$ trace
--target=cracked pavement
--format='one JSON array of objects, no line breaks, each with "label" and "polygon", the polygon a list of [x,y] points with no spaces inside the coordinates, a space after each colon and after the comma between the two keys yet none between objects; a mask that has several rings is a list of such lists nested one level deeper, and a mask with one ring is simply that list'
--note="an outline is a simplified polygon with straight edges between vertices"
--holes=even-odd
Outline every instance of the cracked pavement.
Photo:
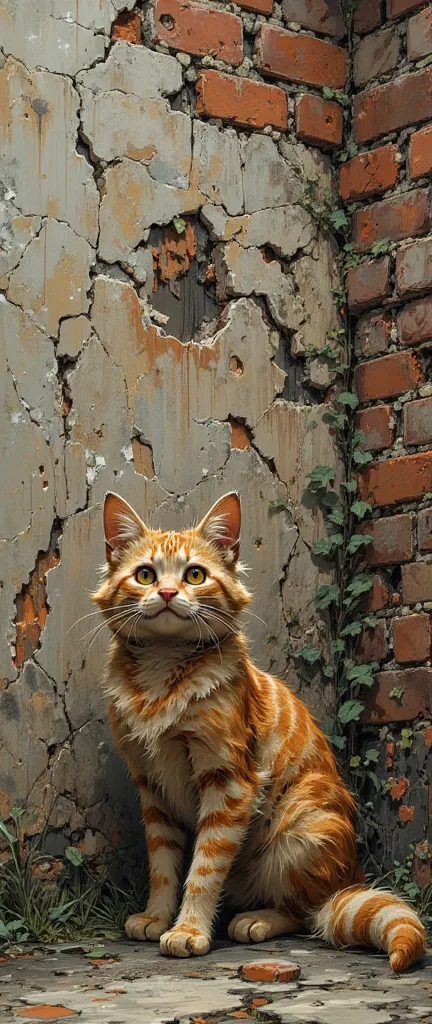
[{"label": "cracked pavement", "polygon": [[[392,974],[386,955],[362,950],[333,951],[319,941],[301,936],[292,936],[286,939],[247,947],[220,941],[216,942],[213,951],[204,958],[178,960],[160,957],[156,945],[105,941],[96,949],[87,943],[42,947],[27,959],[11,959],[0,967],[0,1011],[3,1024],[15,1024],[22,1019],[60,1019],[66,1008],[72,1021],[76,1018],[83,1024],[167,1024],[176,1021],[186,1024],[197,1019],[213,1024],[227,1024],[236,1019],[272,1021],[288,1024],[401,1024],[412,1021],[416,1024],[432,1024],[432,954],[428,954],[421,963],[401,976]],[[289,983],[243,981],[239,976],[239,966],[256,960],[275,961],[291,959],[301,967],[300,980]]]}]

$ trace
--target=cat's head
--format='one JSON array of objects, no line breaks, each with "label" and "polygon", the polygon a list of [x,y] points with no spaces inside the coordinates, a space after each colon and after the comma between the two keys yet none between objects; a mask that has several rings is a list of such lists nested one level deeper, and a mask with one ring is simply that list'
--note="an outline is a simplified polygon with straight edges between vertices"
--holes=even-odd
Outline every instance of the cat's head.
[{"label": "cat's head", "polygon": [[237,616],[251,598],[239,579],[240,566],[238,560],[241,513],[239,495],[233,491],[219,499],[197,526],[181,532],[166,532],[149,528],[125,500],[113,493],[106,494],[104,506],[104,525],[107,562],[104,581],[93,598],[105,616],[113,633],[123,640],[137,642],[154,639],[207,641],[222,638],[238,630]]}]

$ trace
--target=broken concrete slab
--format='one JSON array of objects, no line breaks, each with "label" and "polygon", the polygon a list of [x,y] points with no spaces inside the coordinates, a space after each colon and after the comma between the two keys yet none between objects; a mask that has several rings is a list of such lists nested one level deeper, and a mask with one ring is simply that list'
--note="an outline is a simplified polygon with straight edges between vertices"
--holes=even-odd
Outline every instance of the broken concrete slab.
[{"label": "broken concrete slab", "polygon": [[[290,170],[286,162],[279,152],[276,145],[267,135],[259,134],[252,134],[243,148],[243,181],[246,213],[252,213],[259,210],[299,203],[303,195],[304,185]],[[262,173],[265,166],[266,174]]]},{"label": "broken concrete slab", "polygon": [[261,210],[249,215],[231,218],[226,216],[222,207],[206,204],[201,211],[201,218],[211,232],[211,237],[218,241],[228,241],[234,238],[242,247],[269,247],[279,256],[290,259],[300,250],[308,247],[316,235],[316,227],[309,213],[298,205],[285,206]]},{"label": "broken concrete slab", "polygon": [[221,204],[230,215],[240,214],[244,209],[240,156],[239,143],[235,131],[231,129],[218,129],[216,126],[199,121],[193,121],[193,159],[192,172],[198,188],[213,204]]},{"label": "broken concrete slab", "polygon": [[95,94],[103,92],[117,91],[135,96],[139,99],[156,98],[172,95],[180,91],[182,84],[182,75],[180,63],[172,56],[134,45],[119,39],[109,51],[106,61],[77,76],[77,82],[87,90]]},{"label": "broken concrete slab", "polygon": [[79,315],[62,320],[59,326],[59,343],[56,350],[57,357],[65,356],[71,359],[75,359],[81,350],[83,343],[89,339],[91,332],[91,327],[89,319],[84,316]]}]

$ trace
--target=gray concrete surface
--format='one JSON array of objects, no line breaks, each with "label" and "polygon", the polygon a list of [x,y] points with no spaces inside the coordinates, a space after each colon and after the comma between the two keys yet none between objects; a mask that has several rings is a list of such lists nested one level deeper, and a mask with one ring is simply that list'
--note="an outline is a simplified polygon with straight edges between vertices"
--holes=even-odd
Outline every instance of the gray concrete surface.
[{"label": "gray concrete surface", "polygon": [[[293,936],[288,939],[246,947],[218,941],[212,953],[203,959],[174,960],[160,957],[157,945],[122,942],[105,942],[100,944],[107,959],[95,964],[88,955],[94,947],[88,943],[39,947],[28,959],[10,959],[0,967],[0,1018],[3,1024],[12,1024],[21,1020],[62,1019],[62,1006],[74,1012],[67,1018],[85,1024],[158,1024],[177,1022],[184,1024],[202,1018],[209,1024],[228,1024],[237,1019],[272,1021],[282,1024],[384,1024],[408,1022],[432,1024],[432,953],[418,965],[399,977],[392,973],[385,955],[362,950],[333,951],[314,939]],[[238,977],[239,965],[256,960],[276,960],[281,958],[294,960],[302,967],[299,981],[290,984],[245,982]],[[37,1006],[57,1008],[38,1012]]]}]

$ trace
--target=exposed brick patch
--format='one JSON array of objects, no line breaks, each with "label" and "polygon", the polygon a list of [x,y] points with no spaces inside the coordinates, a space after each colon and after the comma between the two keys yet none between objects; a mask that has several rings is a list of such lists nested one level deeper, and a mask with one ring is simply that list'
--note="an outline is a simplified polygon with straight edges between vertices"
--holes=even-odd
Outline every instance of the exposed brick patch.
[{"label": "exposed brick patch", "polygon": [[390,238],[396,241],[406,238],[427,233],[430,227],[430,216],[428,191],[419,189],[408,193],[383,200],[355,213],[352,224],[353,240],[358,251],[364,251],[370,248],[372,244],[384,238]]},{"label": "exposed brick patch", "polygon": [[354,79],[356,86],[365,85],[382,74],[396,67],[400,52],[400,36],[394,28],[386,28],[374,34],[366,36],[359,44],[354,55]]},{"label": "exposed brick patch", "polygon": [[409,403],[404,407],[404,439],[406,444],[420,445],[424,445],[432,440],[432,398],[427,398]]},{"label": "exposed brick patch", "polygon": [[240,977],[245,980],[257,982],[261,981],[274,982],[287,982],[294,981],[300,976],[301,970],[299,966],[293,962],[281,960],[280,961],[274,960],[269,962],[264,960],[245,964],[239,968]]},{"label": "exposed brick patch", "polygon": [[137,436],[132,439],[132,444],[133,460],[135,471],[143,475],[148,479],[154,479],[155,475],[155,472],[153,460],[153,451],[151,445],[142,441]]},{"label": "exposed brick patch", "polygon": [[432,339],[432,297],[427,297],[407,304],[397,318],[397,326],[399,338],[402,344],[411,346]]},{"label": "exposed brick patch", "polygon": [[200,73],[196,87],[198,96],[197,105],[198,114],[222,119],[243,127],[262,128],[269,124],[284,131],[287,127],[287,99],[285,91],[277,87],[211,70]]},{"label": "exposed brick patch", "polygon": [[376,462],[369,465],[360,476],[360,494],[362,499],[367,500],[373,505],[390,505],[403,501],[409,501],[422,498],[424,494],[432,489],[432,451],[388,460],[380,463]]},{"label": "exposed brick patch", "polygon": [[390,418],[392,411],[392,407],[387,405],[382,405],[359,412],[356,416],[356,427],[364,432],[366,437],[362,445],[363,449],[368,451],[381,450],[390,446],[392,443],[394,431],[390,424]]},{"label": "exposed brick patch", "polygon": [[14,661],[15,668],[20,669],[24,662],[30,659],[39,646],[40,637],[47,619],[49,608],[47,599],[46,580],[46,575],[49,570],[59,564],[60,558],[57,548],[60,533],[59,529],[52,536],[50,549],[46,552],[40,551],[37,556],[34,570],[31,572],[28,584],[24,584],[21,591],[16,598],[16,649]]},{"label": "exposed brick patch", "polygon": [[239,65],[243,59],[243,40],[241,19],[234,15],[184,0],[157,0],[155,10],[155,26],[153,42],[163,41],[173,48],[199,56],[210,55],[235,66]]},{"label": "exposed brick patch", "polygon": [[141,21],[139,13],[132,11],[124,11],[117,16],[112,27],[112,40],[122,39],[135,44],[141,43]]},{"label": "exposed brick patch", "polygon": [[304,142],[324,148],[333,148],[340,145],[342,141],[343,125],[343,114],[340,104],[329,101],[325,101],[321,98],[309,93],[301,96],[296,104],[296,134]]},{"label": "exposed brick patch", "polygon": [[343,201],[352,201],[361,200],[370,196],[384,192],[395,185],[398,179],[400,156],[398,146],[389,144],[369,152],[359,155],[342,165],[340,172],[340,193]]},{"label": "exposed brick patch", "polygon": [[368,663],[372,661],[381,661],[385,659],[388,653],[388,646],[386,638],[386,619],[380,619],[375,627],[371,629],[366,629],[360,636],[356,645],[356,658],[361,663]]},{"label": "exposed brick patch", "polygon": [[282,8],[285,18],[313,31],[337,38],[342,38],[345,34],[345,26],[340,5],[337,0],[316,0],[312,3],[308,0],[282,0]]},{"label": "exposed brick patch", "polygon": [[408,59],[415,61],[427,56],[432,52],[432,7],[429,6],[415,16],[409,19],[408,25],[407,46]]},{"label": "exposed brick patch", "polygon": [[415,179],[429,174],[432,170],[432,125],[413,133],[411,136],[409,148],[409,168],[411,177]]},{"label": "exposed brick patch", "polygon": [[424,2],[424,0],[387,0],[386,7],[388,19],[400,17],[402,15],[410,12],[421,6]]},{"label": "exposed brick patch", "polygon": [[405,616],[394,620],[394,651],[396,660],[400,663],[411,662],[418,662],[429,659],[431,650],[431,622],[429,614],[421,614]]},{"label": "exposed brick patch", "polygon": [[273,9],[273,0],[236,0],[238,6],[249,11],[266,15],[271,14]]},{"label": "exposed brick patch", "polygon": [[245,425],[241,422],[230,417],[229,419],[231,430],[231,448],[235,449],[244,450],[248,449],[250,446],[250,437]]},{"label": "exposed brick patch", "polygon": [[355,337],[355,351],[357,356],[372,357],[387,352],[390,341],[392,321],[389,313],[382,311],[365,314],[358,322]]},{"label": "exposed brick patch", "polygon": [[421,379],[421,368],[416,356],[411,352],[406,351],[388,355],[370,362],[365,363],[356,367],[354,373],[354,386],[359,398],[360,402],[367,402],[398,395],[417,388]]},{"label": "exposed brick patch", "polygon": [[359,94],[354,99],[354,115],[355,131],[357,142],[362,143],[407,126],[432,118],[432,70],[425,70],[377,87]]},{"label": "exposed brick patch", "polygon": [[286,31],[271,25],[264,24],[260,28],[257,38],[256,46],[257,66],[264,73],[301,84],[305,83],[321,87],[326,86],[338,88],[344,88],[346,76],[346,51],[330,43],[308,36]]},{"label": "exposed brick patch", "polygon": [[399,251],[396,258],[396,277],[397,289],[400,295],[409,295],[432,287],[432,237],[420,241]]},{"label": "exposed brick patch", "polygon": [[428,553],[432,552],[432,509],[424,509],[419,511],[418,518],[418,541],[419,551],[422,553]]},{"label": "exposed brick patch", "polygon": [[353,312],[357,312],[377,304],[391,294],[390,275],[390,261],[388,256],[378,260],[366,262],[349,270],[347,274],[348,305]]},{"label": "exposed brick patch", "polygon": [[[366,707],[361,717],[364,723],[380,723],[412,720],[423,714],[428,714],[432,708],[432,668],[418,667],[402,670],[384,671],[377,674],[375,682],[368,695]],[[401,699],[391,698],[389,693],[396,688],[404,690]]]},{"label": "exposed brick patch", "polygon": [[[371,579],[372,587],[367,596],[364,607],[365,607],[365,611],[375,611],[382,610],[388,606],[390,602],[390,594],[389,589],[381,577],[376,573]],[[367,523],[368,527],[373,524]]]},{"label": "exposed brick patch", "polygon": [[416,562],[402,567],[402,591],[404,604],[410,605],[419,602],[432,600],[432,563]]},{"label": "exposed brick patch", "polygon": [[412,521],[409,514],[403,514],[396,516],[386,517],[363,524],[360,531],[373,537],[373,542],[367,549],[367,561],[370,566],[397,564],[409,561],[413,555],[413,540]]},{"label": "exposed brick patch", "polygon": [[372,31],[380,26],[381,22],[381,7],[380,0],[360,0],[359,4],[355,7],[354,14],[354,31],[358,34],[363,34]]}]

